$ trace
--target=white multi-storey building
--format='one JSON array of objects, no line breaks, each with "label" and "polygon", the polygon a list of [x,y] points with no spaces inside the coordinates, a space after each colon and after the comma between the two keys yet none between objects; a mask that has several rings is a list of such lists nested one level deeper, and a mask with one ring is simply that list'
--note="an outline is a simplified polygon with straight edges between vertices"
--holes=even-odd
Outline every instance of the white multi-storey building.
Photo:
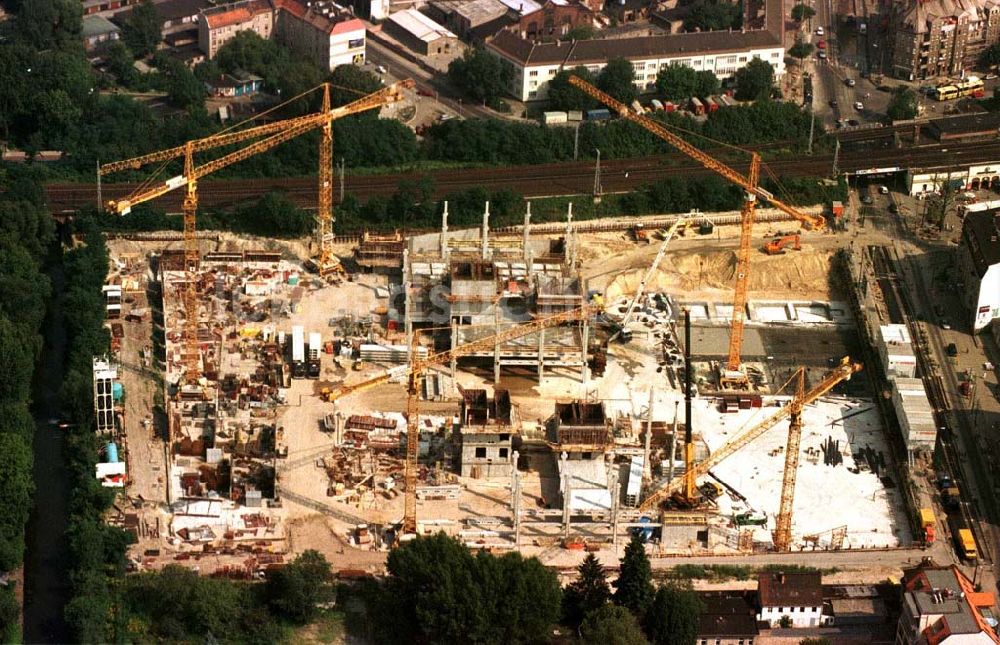
[{"label": "white multi-storey building", "polygon": [[758,574],[758,622],[768,622],[772,627],[778,627],[786,619],[792,627],[798,628],[819,627],[823,621],[823,596],[820,572],[788,573],[776,573],[767,572]]},{"label": "white multi-storey building", "polygon": [[631,62],[635,73],[635,84],[641,92],[654,89],[657,73],[671,64],[686,65],[694,69],[711,71],[721,80],[729,77],[753,59],[760,59],[772,64],[776,80],[785,73],[785,52],[782,42],[782,28],[779,12],[775,20],[767,20],[768,29],[740,32],[708,32],[566,42],[534,43],[508,31],[500,32],[487,46],[488,50],[511,63],[515,70],[510,93],[521,101],[544,100],[547,96],[547,83],[560,71],[583,66],[596,75],[610,59],[625,58]]}]

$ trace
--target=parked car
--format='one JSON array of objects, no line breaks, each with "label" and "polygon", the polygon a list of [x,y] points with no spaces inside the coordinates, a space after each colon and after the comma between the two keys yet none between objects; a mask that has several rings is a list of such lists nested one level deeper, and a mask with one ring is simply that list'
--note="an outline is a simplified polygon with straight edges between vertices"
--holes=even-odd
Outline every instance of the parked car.
[{"label": "parked car", "polygon": [[819,59],[826,60],[827,56],[826,52],[822,50],[819,50],[817,55]]},{"label": "parked car", "polygon": [[949,357],[958,357],[958,349],[956,343],[949,343],[946,349],[946,352]]},{"label": "parked car", "polygon": [[381,65],[377,65],[379,66],[376,66],[376,71],[380,74],[386,74],[387,72],[387,68]]},{"label": "parked car", "polygon": [[434,92],[428,89],[418,86],[417,91],[418,95],[423,96],[430,97],[434,97]]},{"label": "parked car", "polygon": [[854,107],[856,111],[860,111],[859,112],[864,110],[864,106],[862,102],[859,101],[854,103]]},{"label": "parked car", "polygon": [[848,119],[847,123],[852,127],[856,127],[861,124],[858,120],[851,118],[853,119]]},{"label": "parked car", "polygon": [[838,102],[835,100],[831,99],[829,102],[829,106],[832,108],[836,108],[838,106]]},{"label": "parked car", "polygon": [[849,87],[853,87],[857,84],[855,80],[851,78],[847,78],[846,80],[845,78],[845,84]]},{"label": "parked car", "polygon": [[872,204],[874,200],[873,199],[870,195],[866,194],[862,197],[862,203],[868,205]]},{"label": "parked car", "polygon": [[815,32],[817,36],[823,36],[825,32],[824,33],[824,28],[821,26],[816,28]]},{"label": "parked car", "polygon": [[819,40],[816,45],[817,49],[822,50],[826,49],[826,42],[823,40]]}]

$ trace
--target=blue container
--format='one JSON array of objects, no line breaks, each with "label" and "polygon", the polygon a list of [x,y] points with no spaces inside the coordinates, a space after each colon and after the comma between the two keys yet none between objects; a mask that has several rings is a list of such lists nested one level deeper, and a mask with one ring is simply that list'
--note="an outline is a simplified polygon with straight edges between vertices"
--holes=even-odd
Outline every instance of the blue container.
[{"label": "blue container", "polygon": [[113,399],[120,402],[123,397],[124,389],[122,384],[118,382],[114,382],[112,388]]},{"label": "blue container", "polygon": [[610,119],[611,115],[610,110],[602,108],[603,109],[598,109],[590,110],[586,111],[585,115],[587,121],[600,120],[605,120]]},{"label": "blue container", "polygon": [[106,449],[107,455],[107,463],[118,463],[118,450],[117,445],[113,442],[109,442]]}]

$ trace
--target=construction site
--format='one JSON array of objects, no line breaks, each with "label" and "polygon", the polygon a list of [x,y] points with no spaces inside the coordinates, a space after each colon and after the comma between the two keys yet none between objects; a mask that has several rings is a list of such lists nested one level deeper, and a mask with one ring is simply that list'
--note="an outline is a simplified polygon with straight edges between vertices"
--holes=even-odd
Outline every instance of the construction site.
[{"label": "construction site", "polygon": [[[386,550],[413,536],[443,531],[478,549],[522,551],[554,566],[576,562],[584,549],[613,562],[631,535],[639,532],[660,555],[736,554],[910,547],[915,541],[892,446],[897,429],[887,427],[861,359],[863,339],[847,281],[836,279],[835,253],[844,243],[824,209],[790,207],[757,186],[760,159],[753,153],[749,177],[723,165],[597,90],[581,88],[746,190],[748,198],[733,227],[723,213],[614,221],[617,231],[589,232],[568,211],[562,225],[532,225],[529,205],[517,230],[492,231],[488,202],[478,229],[449,230],[446,203],[438,231],[366,235],[347,243],[334,237],[330,173],[320,172],[317,234],[310,240],[280,241],[196,231],[197,178],[311,129],[322,129],[321,167],[334,113],[373,108],[394,101],[394,86],[345,107],[241,131],[107,167],[108,172],[173,158],[185,160],[185,174],[111,207],[124,216],[133,205],[186,186],[183,235],[124,236],[109,242],[114,266],[105,291],[116,351],[95,363],[95,397],[104,420],[107,454],[97,473],[103,484],[124,489],[113,520],[135,532],[130,562],[140,570],[193,559],[202,573],[249,578],[307,548],[318,549],[339,569],[381,570]],[[193,153],[256,138],[249,147],[198,167]]]}]

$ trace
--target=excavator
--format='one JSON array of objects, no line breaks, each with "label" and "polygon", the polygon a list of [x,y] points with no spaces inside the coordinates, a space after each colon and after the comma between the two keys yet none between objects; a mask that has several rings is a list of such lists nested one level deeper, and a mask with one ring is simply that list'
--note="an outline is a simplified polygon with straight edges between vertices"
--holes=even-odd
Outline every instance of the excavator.
[{"label": "excavator", "polygon": [[797,233],[789,235],[780,236],[768,241],[763,247],[763,251],[768,255],[779,255],[787,253],[786,248],[790,248],[793,250],[801,250],[800,235]]}]

